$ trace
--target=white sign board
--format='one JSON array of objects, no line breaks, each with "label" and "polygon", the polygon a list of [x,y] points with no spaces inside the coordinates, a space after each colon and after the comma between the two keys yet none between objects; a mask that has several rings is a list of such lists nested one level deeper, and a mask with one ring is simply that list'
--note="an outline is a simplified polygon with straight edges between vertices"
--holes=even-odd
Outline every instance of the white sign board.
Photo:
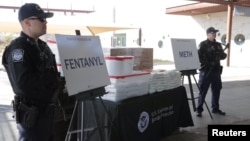
[{"label": "white sign board", "polygon": [[86,91],[105,86],[110,84],[110,80],[107,69],[102,49],[99,37],[97,36],[81,36],[67,35],[63,35],[55,34],[56,39],[59,53],[63,71],[66,81],[67,90],[69,95],[75,95]]},{"label": "white sign board", "polygon": [[198,69],[200,65],[196,43],[195,39],[180,39],[172,38],[171,41],[174,58],[175,66],[176,70],[182,71],[183,70],[194,70]]}]

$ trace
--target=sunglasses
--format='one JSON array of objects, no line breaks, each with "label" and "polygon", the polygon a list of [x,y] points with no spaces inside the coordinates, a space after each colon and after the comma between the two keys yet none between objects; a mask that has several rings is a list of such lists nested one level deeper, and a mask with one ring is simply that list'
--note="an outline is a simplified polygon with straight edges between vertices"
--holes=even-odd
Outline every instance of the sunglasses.
[{"label": "sunglasses", "polygon": [[46,22],[46,18],[42,18],[34,17],[32,18],[27,18],[30,20],[38,20],[43,23],[44,22]]},{"label": "sunglasses", "polygon": [[209,32],[210,34],[214,34],[215,36],[216,32]]}]

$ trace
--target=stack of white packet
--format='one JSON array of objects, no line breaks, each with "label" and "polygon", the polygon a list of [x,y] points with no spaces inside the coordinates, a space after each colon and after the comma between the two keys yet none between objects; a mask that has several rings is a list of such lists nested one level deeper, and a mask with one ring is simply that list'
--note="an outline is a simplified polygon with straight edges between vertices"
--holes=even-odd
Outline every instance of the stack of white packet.
[{"label": "stack of white packet", "polygon": [[181,72],[174,70],[155,70],[151,72],[151,76],[149,80],[149,93],[151,94],[153,93],[171,89],[181,86]]}]

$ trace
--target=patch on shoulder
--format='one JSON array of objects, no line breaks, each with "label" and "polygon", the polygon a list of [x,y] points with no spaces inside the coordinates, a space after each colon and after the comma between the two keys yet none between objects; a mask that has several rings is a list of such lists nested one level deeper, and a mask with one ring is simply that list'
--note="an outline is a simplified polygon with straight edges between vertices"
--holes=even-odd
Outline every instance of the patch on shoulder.
[{"label": "patch on shoulder", "polygon": [[12,58],[13,62],[22,62],[23,60],[24,50],[22,49],[14,49],[12,52]]}]

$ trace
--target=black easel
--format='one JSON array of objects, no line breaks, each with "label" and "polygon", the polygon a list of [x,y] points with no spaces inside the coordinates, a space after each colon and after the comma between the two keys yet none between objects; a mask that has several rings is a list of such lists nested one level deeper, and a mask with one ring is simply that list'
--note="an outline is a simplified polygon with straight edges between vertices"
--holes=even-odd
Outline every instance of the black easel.
[{"label": "black easel", "polygon": [[[98,97],[104,109],[108,116],[108,123],[109,121],[111,125],[112,124],[110,115],[101,97],[102,96],[105,94],[106,94],[105,88],[104,87],[100,87],[95,89],[84,92],[82,92],[76,95],[76,100],[74,109],[72,115],[70,123],[67,134],[65,138],[65,141],[70,141],[71,137],[71,134],[80,133],[77,138],[80,138],[79,141],[88,141],[98,130],[98,133],[100,141],[105,141],[105,136],[103,131],[102,128],[107,128],[108,131],[108,126],[103,126],[99,123],[99,119],[96,102],[96,98]],[[96,124],[94,127],[86,128],[85,129],[84,122],[84,115],[85,110],[84,109],[84,104],[87,102],[91,102],[90,104],[92,105],[94,114],[94,119]],[[76,114],[76,109],[78,109],[78,123],[80,123],[80,129],[77,129],[72,131],[71,128],[73,128],[72,126],[73,120]],[[75,32],[77,36],[81,36],[81,31],[76,29]],[[83,136],[85,132],[89,133],[87,137]],[[79,104],[80,102],[80,106],[79,108]]]},{"label": "black easel", "polygon": [[[188,78],[189,87],[191,96],[192,97],[187,99],[192,101],[192,102],[194,113],[196,110],[195,98],[196,99],[199,97],[194,97],[193,89],[192,85],[191,76],[189,75],[192,75],[194,80],[195,80],[196,85],[200,92],[200,89],[196,79],[194,75],[198,73],[197,72],[194,68],[194,70],[184,70],[180,71],[182,76],[182,85],[184,85],[184,76],[187,76]],[[212,120],[213,118],[213,117],[211,113],[205,100],[204,101],[205,105],[208,111],[211,118]]]},{"label": "black easel", "polygon": [[[100,141],[105,141],[105,137],[103,129],[107,128],[108,131],[108,126],[102,126],[99,122],[99,118],[96,103],[96,97],[99,97],[99,99],[101,102],[101,103],[105,109],[105,111],[106,113],[107,111],[109,123],[110,121],[110,117],[105,105],[101,97],[102,96],[106,93],[104,87],[103,87],[80,93],[76,95],[76,100],[74,110],[71,119],[67,134],[65,140],[66,141],[70,141],[72,133],[73,134],[78,133],[78,140],[81,141],[86,141],[90,140],[93,135],[95,135],[99,136]],[[92,104],[94,112],[94,114],[93,118],[95,121],[96,125],[93,127],[91,127],[85,128],[84,123],[84,111],[85,113],[84,107],[84,103],[87,102],[92,102],[89,104]],[[78,115],[78,123],[80,123],[78,129],[74,130],[72,130],[72,123],[76,113],[77,108],[79,110]],[[87,133],[87,137],[84,136],[84,133]]]}]

